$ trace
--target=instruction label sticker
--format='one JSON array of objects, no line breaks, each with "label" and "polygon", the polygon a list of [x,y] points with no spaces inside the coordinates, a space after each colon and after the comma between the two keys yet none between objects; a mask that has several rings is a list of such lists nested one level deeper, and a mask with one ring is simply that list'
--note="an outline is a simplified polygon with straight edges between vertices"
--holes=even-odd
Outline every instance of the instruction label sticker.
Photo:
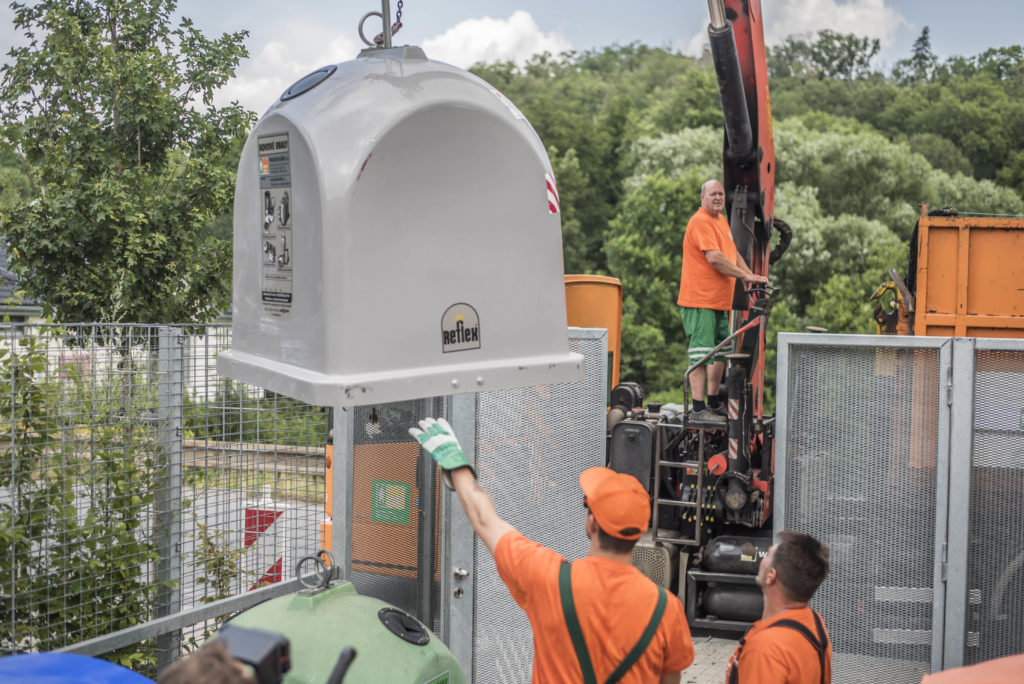
[{"label": "instruction label sticker", "polygon": [[293,212],[290,161],[289,139],[288,132],[258,137],[259,180],[261,209],[260,241],[261,245],[261,295],[263,317],[282,319],[291,319],[293,299],[293,270],[292,255],[293,247],[292,216]]},{"label": "instruction label sticker", "polygon": [[410,510],[411,488],[410,483],[380,480],[372,480],[371,520],[379,522],[408,525],[410,521]]}]

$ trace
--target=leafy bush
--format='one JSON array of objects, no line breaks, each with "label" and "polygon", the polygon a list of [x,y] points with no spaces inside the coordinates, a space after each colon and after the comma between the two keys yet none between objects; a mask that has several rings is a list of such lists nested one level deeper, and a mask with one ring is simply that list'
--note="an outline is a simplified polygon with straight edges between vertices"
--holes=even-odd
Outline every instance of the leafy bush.
[{"label": "leafy bush", "polygon": [[[0,437],[7,446],[0,467],[0,535],[8,547],[0,557],[0,575],[4,582],[0,604],[0,620],[11,628],[0,637],[0,648],[7,652],[50,650],[142,623],[147,619],[159,586],[148,575],[159,554],[148,525],[160,475],[155,432],[151,424],[132,414],[129,404],[99,403],[85,394],[81,376],[72,369],[60,382],[73,389],[61,391],[47,373],[46,338],[29,336],[0,351],[0,408],[9,418]],[[149,647],[130,647],[107,654],[109,659],[138,670],[155,668],[155,653]],[[136,391],[131,374],[125,375],[115,393],[130,398]]]}]

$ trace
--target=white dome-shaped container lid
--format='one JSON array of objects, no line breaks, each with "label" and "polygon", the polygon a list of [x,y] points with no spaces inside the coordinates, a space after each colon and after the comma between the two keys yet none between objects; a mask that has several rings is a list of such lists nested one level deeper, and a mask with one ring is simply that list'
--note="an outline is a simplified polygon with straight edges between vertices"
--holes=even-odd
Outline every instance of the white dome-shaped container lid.
[{"label": "white dome-shaped container lid", "polygon": [[243,151],[236,185],[234,251],[233,348],[218,356],[218,370],[224,375],[318,405],[344,406],[574,381],[584,377],[583,357],[568,350],[559,205],[555,180],[543,145],[521,112],[488,83],[458,68],[426,59],[419,47],[365,51],[358,59],[321,70],[319,75],[299,82],[261,118]]}]

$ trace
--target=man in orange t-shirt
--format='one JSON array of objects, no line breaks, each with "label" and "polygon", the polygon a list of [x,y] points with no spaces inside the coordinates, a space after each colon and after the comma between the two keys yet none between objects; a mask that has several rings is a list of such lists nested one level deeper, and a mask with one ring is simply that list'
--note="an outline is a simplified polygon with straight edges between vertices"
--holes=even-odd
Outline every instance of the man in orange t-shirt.
[{"label": "man in orange t-shirt", "polygon": [[[727,220],[721,213],[725,205],[725,190],[718,180],[709,180],[701,188],[701,207],[688,221],[683,240],[683,256],[678,300],[685,333],[689,341],[688,356],[691,367],[730,335],[728,314],[731,309],[736,277],[747,284],[768,283],[768,277],[753,273],[737,251]],[[724,422],[724,412],[718,399],[719,387],[725,366],[725,351],[721,351],[690,374],[690,386],[693,397],[693,419]],[[705,395],[709,403],[705,407]]]},{"label": "man in orange t-shirt", "polygon": [[651,501],[636,477],[601,467],[587,469],[579,476],[587,511],[585,528],[590,541],[589,555],[570,564],[560,554],[528,539],[498,516],[489,497],[483,492],[447,421],[428,418],[409,431],[441,467],[446,484],[455,491],[474,530],[494,556],[500,576],[529,618],[534,636],[533,683],[605,682],[679,684],[681,671],[694,661],[694,649],[680,599],[654,584],[631,564],[633,545],[649,526]]},{"label": "man in orange t-shirt", "polygon": [[808,602],[827,575],[829,568],[829,550],[811,535],[784,530],[759,564],[757,580],[764,597],[764,606],[761,619],[754,623],[741,640],[727,667],[725,684],[750,684],[768,682],[775,684],[828,684],[831,680],[831,648],[827,632],[819,614],[808,607]]}]

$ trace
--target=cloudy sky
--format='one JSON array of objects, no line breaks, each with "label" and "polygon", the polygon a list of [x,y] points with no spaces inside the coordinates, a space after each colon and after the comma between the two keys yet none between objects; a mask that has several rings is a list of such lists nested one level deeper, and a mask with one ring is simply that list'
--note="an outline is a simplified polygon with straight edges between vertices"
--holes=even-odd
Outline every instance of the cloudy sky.
[{"label": "cloudy sky", "polygon": [[[536,52],[592,49],[638,41],[653,46],[670,48],[689,54],[700,53],[709,19],[706,0],[404,0],[403,26],[394,43],[420,45],[431,58],[466,67],[477,61],[510,60],[521,62]],[[363,14],[382,8],[379,0],[179,0],[179,10],[208,35],[245,29],[250,57],[240,66],[237,77],[221,92],[220,102],[236,99],[261,114],[289,84],[318,67],[354,58],[361,47],[357,26]],[[881,39],[882,49],[876,66],[888,71],[894,62],[909,55],[912,44],[925,26],[929,26],[933,51],[941,57],[978,54],[988,48],[1024,43],[1019,31],[1024,22],[1024,0],[990,0],[971,2],[963,0],[762,0],[767,43],[774,44],[791,35],[809,36],[824,28]],[[12,14],[5,0],[0,8],[0,49],[19,40],[11,24]],[[364,31],[371,36],[380,30],[379,19],[369,18]],[[398,0],[392,0],[392,13],[396,12]]]}]

